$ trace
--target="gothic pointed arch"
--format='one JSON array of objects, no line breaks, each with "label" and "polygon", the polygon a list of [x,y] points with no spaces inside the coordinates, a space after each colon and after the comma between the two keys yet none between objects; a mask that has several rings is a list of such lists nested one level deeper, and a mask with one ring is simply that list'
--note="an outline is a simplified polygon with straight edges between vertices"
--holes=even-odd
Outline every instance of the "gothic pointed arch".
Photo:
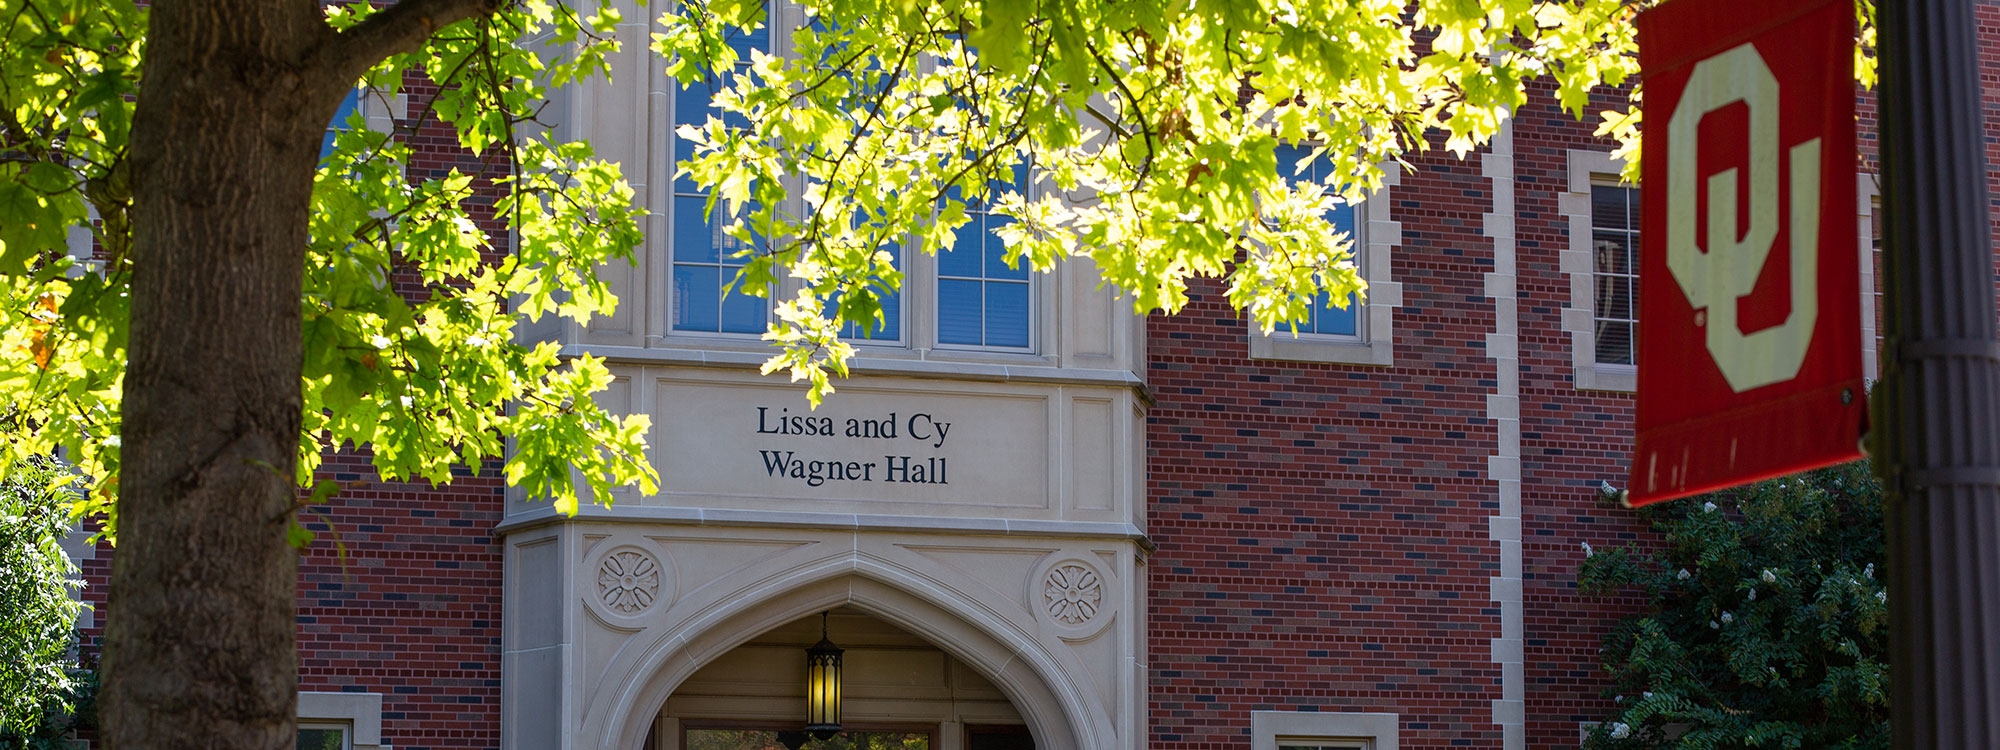
[{"label": "gothic pointed arch", "polygon": [[1055,750],[1116,747],[1112,717],[1091,697],[1083,667],[1071,655],[1054,652],[1023,625],[964,594],[939,585],[921,574],[851,551],[775,578],[746,581],[697,615],[649,627],[619,665],[607,671],[592,703],[584,707],[582,746],[640,750],[654,718],[677,687],[707,663],[761,633],[798,618],[846,604],[921,637],[979,671],[1006,695],[1023,717],[1040,748]]}]

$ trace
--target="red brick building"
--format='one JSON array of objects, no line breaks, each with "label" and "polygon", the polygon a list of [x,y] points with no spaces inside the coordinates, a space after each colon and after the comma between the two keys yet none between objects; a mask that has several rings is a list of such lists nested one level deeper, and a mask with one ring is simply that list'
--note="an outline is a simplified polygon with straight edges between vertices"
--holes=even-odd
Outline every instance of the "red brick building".
[{"label": "red brick building", "polygon": [[[1636,225],[1605,141],[1559,110],[1541,87],[1494,144],[1464,159],[1429,157],[1338,219],[1354,229],[1371,297],[1350,314],[1328,314],[1304,334],[1259,334],[1225,305],[1219,283],[1196,283],[1180,316],[1133,319],[1080,263],[1034,280],[1012,278],[976,257],[910,258],[895,334],[862,347],[855,376],[821,412],[843,433],[825,440],[777,432],[771,420],[804,405],[797,388],[755,375],[766,350],[711,293],[722,263],[676,245],[704,232],[669,185],[676,109],[692,106],[635,47],[616,62],[619,84],[583,90],[561,104],[568,128],[624,162],[650,218],[639,264],[606,271],[624,302],[615,318],[530,332],[611,361],[619,377],[605,403],[651,415],[663,493],[566,518],[508,492],[490,465],[443,488],[373,482],[365,459],[336,456],[322,470],[344,490],[307,520],[321,535],[302,563],[298,605],[303,725],[346,748],[758,748],[805,717],[805,648],[824,635],[846,647],[846,727],[933,748],[1574,748],[1581,724],[1607,715],[1597,642],[1627,603],[1579,599],[1572,583],[1584,547],[1645,543],[1646,529],[1598,500],[1600,484],[1623,485],[1631,443],[1630,274],[1621,264]],[[412,134],[421,173],[463,162],[443,132]],[[862,480],[796,472],[778,453],[872,467]],[[108,547],[85,562],[88,598],[103,614]],[[1872,181],[1862,164],[1857,236],[1870,237]],[[2000,36],[2000,2],[1981,5],[1981,39]],[[368,114],[409,128],[402,104],[375,101]],[[1872,97],[1862,96],[1862,148],[1872,152]]]}]

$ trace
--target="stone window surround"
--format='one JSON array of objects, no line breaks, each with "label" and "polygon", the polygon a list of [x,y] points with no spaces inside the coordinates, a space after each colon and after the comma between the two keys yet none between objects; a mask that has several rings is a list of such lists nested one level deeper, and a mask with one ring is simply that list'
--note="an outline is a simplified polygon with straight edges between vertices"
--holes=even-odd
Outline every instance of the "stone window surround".
[{"label": "stone window surround", "polygon": [[1394,251],[1401,243],[1401,224],[1391,219],[1391,192],[1400,183],[1400,172],[1393,167],[1385,171],[1381,190],[1357,205],[1355,244],[1362,276],[1368,283],[1367,298],[1357,316],[1357,337],[1294,333],[1281,325],[1267,334],[1248,321],[1250,358],[1255,359],[1334,364],[1392,366],[1394,360],[1393,337],[1395,308],[1402,304],[1401,284],[1393,280],[1390,261]]},{"label": "stone window surround", "polygon": [[1856,207],[1860,271],[1859,286],[1861,298],[1860,314],[1861,344],[1864,377],[1871,381],[1878,378],[1877,325],[1877,300],[1874,274],[1875,264],[1875,239],[1874,216],[1878,201],[1880,189],[1875,175],[1863,172],[1857,175]]},{"label": "stone window surround", "polygon": [[1369,750],[1398,750],[1400,717],[1393,713],[1345,713],[1306,711],[1252,711],[1252,750],[1277,750],[1279,738],[1308,738],[1326,741],[1360,741]]},{"label": "stone window surround", "polygon": [[[1576,389],[1635,393],[1636,389],[1636,368],[1631,365],[1600,364],[1595,361],[1593,269],[1590,247],[1591,233],[1590,191],[1593,185],[1616,179],[1623,166],[1608,153],[1573,149],[1568,151],[1568,191],[1558,196],[1560,213],[1567,219],[1570,240],[1567,249],[1560,251],[1560,270],[1570,278],[1570,306],[1563,311],[1562,327],[1569,334]],[[1873,208],[1879,189],[1873,174],[1857,173],[1857,233],[1860,258],[1861,331],[1864,375],[1871,379],[1877,376],[1874,303]]]},{"label": "stone window surround", "polygon": [[392,746],[382,740],[382,710],[384,695],[378,693],[318,692],[301,691],[298,695],[297,715],[302,724],[320,723],[333,724],[344,724],[349,728],[348,745],[352,750],[391,750]]},{"label": "stone window surround", "polygon": [[1604,152],[1572,149],[1567,152],[1567,191],[1558,195],[1559,212],[1567,221],[1569,244],[1559,252],[1559,269],[1568,277],[1570,292],[1569,307],[1562,312],[1562,327],[1569,335],[1575,387],[1580,390],[1636,392],[1636,366],[1621,364],[1604,364],[1596,362],[1594,274],[1591,246],[1592,238],[1591,190],[1594,185],[1617,182],[1623,163]]}]

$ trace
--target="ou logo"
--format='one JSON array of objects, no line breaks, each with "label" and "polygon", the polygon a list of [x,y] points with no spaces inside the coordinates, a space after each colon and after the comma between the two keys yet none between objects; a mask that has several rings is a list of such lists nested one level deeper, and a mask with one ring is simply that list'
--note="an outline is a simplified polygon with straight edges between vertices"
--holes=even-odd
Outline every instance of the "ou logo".
[{"label": "ou logo", "polygon": [[[1791,147],[1787,155],[1791,190],[1789,255],[1791,312],[1783,324],[1746,334],[1738,328],[1737,300],[1751,293],[1769,257],[1778,229],[1779,85],[1762,56],[1748,43],[1697,63],[1668,124],[1668,187],[1667,265],[1693,309],[1706,308],[1706,348],[1735,393],[1795,378],[1804,362],[1817,319],[1817,265],[1820,206],[1821,139],[1815,138]],[[1738,174],[1734,167],[1709,176],[1706,254],[1696,238],[1698,124],[1706,114],[1741,100],[1749,110],[1749,230],[1738,238]]]}]

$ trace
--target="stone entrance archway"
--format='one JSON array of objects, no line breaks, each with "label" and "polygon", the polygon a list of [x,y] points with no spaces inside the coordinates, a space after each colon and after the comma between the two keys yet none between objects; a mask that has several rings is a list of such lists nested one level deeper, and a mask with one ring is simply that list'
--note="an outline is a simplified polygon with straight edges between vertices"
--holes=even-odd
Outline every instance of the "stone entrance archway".
[{"label": "stone entrance archway", "polygon": [[1108,719],[1092,709],[1090,698],[1079,686],[1045,680],[1042,674],[1073,674],[1025,634],[1009,633],[1003,622],[989,621],[979,626],[947,610],[938,603],[862,574],[835,575],[755,601],[745,601],[730,608],[734,613],[714,618],[684,639],[663,631],[629,669],[621,670],[635,677],[628,690],[593,703],[585,719],[586,739],[597,725],[603,727],[604,746],[638,750],[673,690],[709,664],[762,633],[839,606],[879,620],[936,646],[941,652],[977,671],[983,679],[999,690],[1037,740],[1037,746],[1049,750],[1112,746],[1090,742],[1076,727],[1078,719],[1098,718],[1099,731],[1109,735]]},{"label": "stone entrance archway", "polygon": [[[832,609],[824,619],[825,635],[844,650],[841,693],[843,734],[816,748],[897,748],[901,750],[953,750],[997,746],[1026,749],[1034,747],[1023,718],[1001,690],[976,669],[920,637],[849,605]],[[646,750],[766,750],[780,747],[779,733],[800,731],[806,706],[805,649],[822,638],[823,618],[809,615],[755,636],[696,671],[676,688],[662,711]]]},{"label": "stone entrance archway", "polygon": [[669,697],[699,670],[760,635],[800,619],[843,608],[918,639],[980,677],[1009,704],[1042,750],[1126,750],[1142,746],[1143,665],[1135,652],[1143,641],[1137,619],[1133,546],[1128,540],[962,537],[808,529],[737,529],[582,523],[551,526],[511,533],[502,739],[505,748],[641,750]]}]

